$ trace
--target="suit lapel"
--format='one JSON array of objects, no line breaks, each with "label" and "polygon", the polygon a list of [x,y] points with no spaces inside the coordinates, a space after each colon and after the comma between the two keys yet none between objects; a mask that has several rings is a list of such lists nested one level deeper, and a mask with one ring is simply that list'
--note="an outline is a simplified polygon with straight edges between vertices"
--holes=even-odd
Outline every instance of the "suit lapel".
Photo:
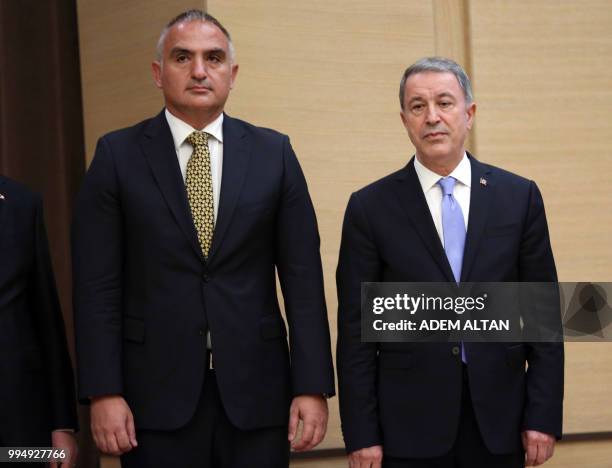
[{"label": "suit lapel", "polygon": [[394,185],[401,206],[404,207],[407,216],[416,230],[426,248],[448,281],[454,281],[452,271],[449,264],[439,236],[436,229],[420,183],[414,167],[414,156],[404,170],[400,172],[396,179],[398,183]]},{"label": "suit lapel", "polygon": [[472,155],[468,154],[471,165],[471,180],[470,203],[468,222],[461,277],[462,282],[467,281],[474,263],[478,249],[487,221],[491,201],[494,196],[495,187],[491,179],[489,167],[477,161]]},{"label": "suit lapel", "polygon": [[218,213],[209,258],[210,263],[219,250],[237,204],[247,171],[250,158],[250,150],[247,136],[241,124],[236,120],[224,114],[223,127],[223,158],[222,179]]},{"label": "suit lapel", "polygon": [[171,132],[163,111],[159,115],[152,119],[145,131],[145,135],[142,142],[142,148],[153,175],[175,219],[199,257],[203,257],[198,241],[196,231],[191,214],[187,198],[185,186],[180,170]]}]

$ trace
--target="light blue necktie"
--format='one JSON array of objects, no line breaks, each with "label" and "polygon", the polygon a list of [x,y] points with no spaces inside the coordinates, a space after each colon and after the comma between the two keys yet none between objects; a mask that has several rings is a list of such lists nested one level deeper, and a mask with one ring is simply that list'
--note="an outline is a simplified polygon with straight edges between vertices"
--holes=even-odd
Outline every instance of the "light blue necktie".
[{"label": "light blue necktie", "polygon": [[[466,234],[465,222],[461,207],[453,195],[453,191],[457,180],[453,176],[439,179],[438,183],[442,189],[443,194],[442,201],[442,219],[444,243],[444,248],[456,282],[460,283]],[[461,348],[462,361],[467,364],[467,357],[465,352],[465,348],[462,341]]]}]

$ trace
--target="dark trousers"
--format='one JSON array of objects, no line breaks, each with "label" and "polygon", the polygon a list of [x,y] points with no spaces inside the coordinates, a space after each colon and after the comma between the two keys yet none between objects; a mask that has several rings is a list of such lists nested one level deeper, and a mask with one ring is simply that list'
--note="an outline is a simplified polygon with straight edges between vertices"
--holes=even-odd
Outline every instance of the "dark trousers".
[{"label": "dark trousers", "polygon": [[121,457],[121,465],[125,468],[153,468],[157,467],[206,468],[287,468],[289,464],[289,443],[287,438],[288,426],[259,429],[250,431],[243,431],[232,425],[225,412],[219,394],[214,370],[208,370],[199,403],[193,418],[186,426],[173,431],[137,430],[138,447]]},{"label": "dark trousers", "polygon": [[464,365],[462,393],[462,406],[459,426],[455,442],[449,453],[444,456],[424,459],[409,459],[383,456],[383,468],[524,468],[524,453],[521,447],[519,434],[517,434],[517,451],[510,454],[492,454],[486,447],[481,435],[474,412],[469,387],[468,374]]}]

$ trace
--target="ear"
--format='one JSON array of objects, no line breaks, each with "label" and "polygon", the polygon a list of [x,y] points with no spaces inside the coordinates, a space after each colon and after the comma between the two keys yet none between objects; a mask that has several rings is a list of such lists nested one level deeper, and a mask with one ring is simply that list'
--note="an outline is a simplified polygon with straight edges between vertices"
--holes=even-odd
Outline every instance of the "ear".
[{"label": "ear", "polygon": [[469,106],[468,105],[466,110],[467,118],[467,126],[468,130],[472,128],[475,115],[476,111],[476,105],[473,101]]},{"label": "ear", "polygon": [[408,129],[407,120],[407,118],[403,109],[402,111],[401,109],[400,113],[400,117],[403,124],[406,129]]},{"label": "ear", "polygon": [[159,61],[155,61],[151,63],[152,74],[153,80],[157,87],[161,89],[162,87],[162,65]]},{"label": "ear", "polygon": [[237,64],[232,64],[231,67],[231,76],[230,89],[233,89],[236,78],[238,73],[239,67],[239,65]]}]

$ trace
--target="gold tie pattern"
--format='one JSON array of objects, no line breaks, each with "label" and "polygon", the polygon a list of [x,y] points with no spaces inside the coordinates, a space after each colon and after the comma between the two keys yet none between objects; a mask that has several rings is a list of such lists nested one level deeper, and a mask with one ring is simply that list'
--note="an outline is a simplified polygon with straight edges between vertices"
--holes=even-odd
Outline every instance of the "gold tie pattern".
[{"label": "gold tie pattern", "polygon": [[187,141],[193,146],[194,150],[187,164],[186,177],[186,186],[188,198],[201,249],[205,257],[208,257],[209,250],[211,245],[214,229],[214,205],[212,181],[210,154],[208,144],[209,133],[194,131],[187,137]]}]

